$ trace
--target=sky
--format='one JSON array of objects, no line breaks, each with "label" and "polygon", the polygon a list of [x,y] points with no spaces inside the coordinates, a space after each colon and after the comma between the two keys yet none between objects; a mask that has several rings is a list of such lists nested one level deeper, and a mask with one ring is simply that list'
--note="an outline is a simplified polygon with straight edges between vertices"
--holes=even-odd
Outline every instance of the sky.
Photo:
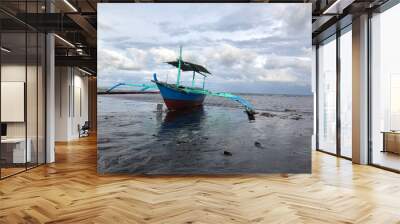
[{"label": "sky", "polygon": [[[153,72],[157,74],[159,80],[175,84],[177,76],[177,69],[164,62],[176,60],[179,56],[179,46],[183,47],[182,60],[203,65],[213,74],[206,78],[205,88],[210,90],[243,93],[293,94],[306,95],[311,94],[311,4],[266,4],[262,3],[238,4],[227,3],[223,4],[150,4],[98,3],[98,87],[109,87],[120,82],[136,84],[150,83]],[[181,78],[183,84],[191,85],[192,72],[183,72]],[[201,76],[196,76],[196,85],[201,87],[202,81]]]}]

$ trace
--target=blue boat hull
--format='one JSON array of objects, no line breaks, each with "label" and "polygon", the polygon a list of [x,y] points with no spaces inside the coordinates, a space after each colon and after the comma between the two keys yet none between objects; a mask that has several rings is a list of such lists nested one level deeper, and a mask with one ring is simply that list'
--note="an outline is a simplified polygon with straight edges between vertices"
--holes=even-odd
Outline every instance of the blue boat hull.
[{"label": "blue boat hull", "polygon": [[156,81],[156,83],[164,100],[165,103],[169,110],[177,110],[188,109],[196,107],[202,106],[205,98],[206,96],[205,94],[189,93],[186,92],[181,89],[180,89],[175,85]]}]

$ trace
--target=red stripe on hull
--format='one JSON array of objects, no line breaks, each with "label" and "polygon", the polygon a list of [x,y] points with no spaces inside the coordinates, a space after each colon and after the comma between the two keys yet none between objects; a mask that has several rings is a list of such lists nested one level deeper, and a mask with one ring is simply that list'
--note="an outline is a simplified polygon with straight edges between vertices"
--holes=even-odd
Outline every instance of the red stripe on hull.
[{"label": "red stripe on hull", "polygon": [[201,106],[203,105],[203,101],[196,101],[178,100],[168,100],[164,99],[164,101],[169,110],[176,110],[187,109]]}]

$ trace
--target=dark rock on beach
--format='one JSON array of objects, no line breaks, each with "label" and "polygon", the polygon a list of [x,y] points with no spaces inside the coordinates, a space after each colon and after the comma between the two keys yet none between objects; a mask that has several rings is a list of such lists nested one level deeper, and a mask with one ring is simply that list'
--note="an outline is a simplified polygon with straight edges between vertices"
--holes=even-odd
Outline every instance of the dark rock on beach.
[{"label": "dark rock on beach", "polygon": [[226,156],[232,156],[232,153],[228,151],[225,151],[222,153]]},{"label": "dark rock on beach", "polygon": [[263,148],[262,144],[260,142],[256,141],[255,140],[254,145],[258,148]]},{"label": "dark rock on beach", "polygon": [[304,118],[300,115],[295,115],[290,118],[290,119],[295,120],[299,120]]},{"label": "dark rock on beach", "polygon": [[262,112],[261,114],[260,112],[260,116],[269,117],[274,117],[278,115],[266,112]]},{"label": "dark rock on beach", "polygon": [[176,144],[180,145],[179,144],[187,143],[187,141],[183,140],[177,140],[176,143]]}]

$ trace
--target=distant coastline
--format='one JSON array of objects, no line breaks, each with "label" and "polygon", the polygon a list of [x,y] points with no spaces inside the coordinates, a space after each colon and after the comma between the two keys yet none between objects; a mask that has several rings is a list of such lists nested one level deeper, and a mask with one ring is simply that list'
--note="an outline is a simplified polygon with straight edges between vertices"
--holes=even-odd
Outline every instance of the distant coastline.
[{"label": "distant coastline", "polygon": [[96,93],[100,95],[115,94],[159,94],[159,91],[117,91],[109,92],[103,91],[99,91]]},{"label": "distant coastline", "polygon": [[[126,90],[116,90],[111,92],[107,92],[108,88],[103,88],[99,87],[97,93],[102,95],[107,94],[157,94],[160,92],[158,91],[144,91]],[[264,96],[299,96],[310,97],[314,95],[310,94],[297,94],[273,93],[252,93],[236,92],[232,92],[232,94],[241,95],[245,95]]]}]

